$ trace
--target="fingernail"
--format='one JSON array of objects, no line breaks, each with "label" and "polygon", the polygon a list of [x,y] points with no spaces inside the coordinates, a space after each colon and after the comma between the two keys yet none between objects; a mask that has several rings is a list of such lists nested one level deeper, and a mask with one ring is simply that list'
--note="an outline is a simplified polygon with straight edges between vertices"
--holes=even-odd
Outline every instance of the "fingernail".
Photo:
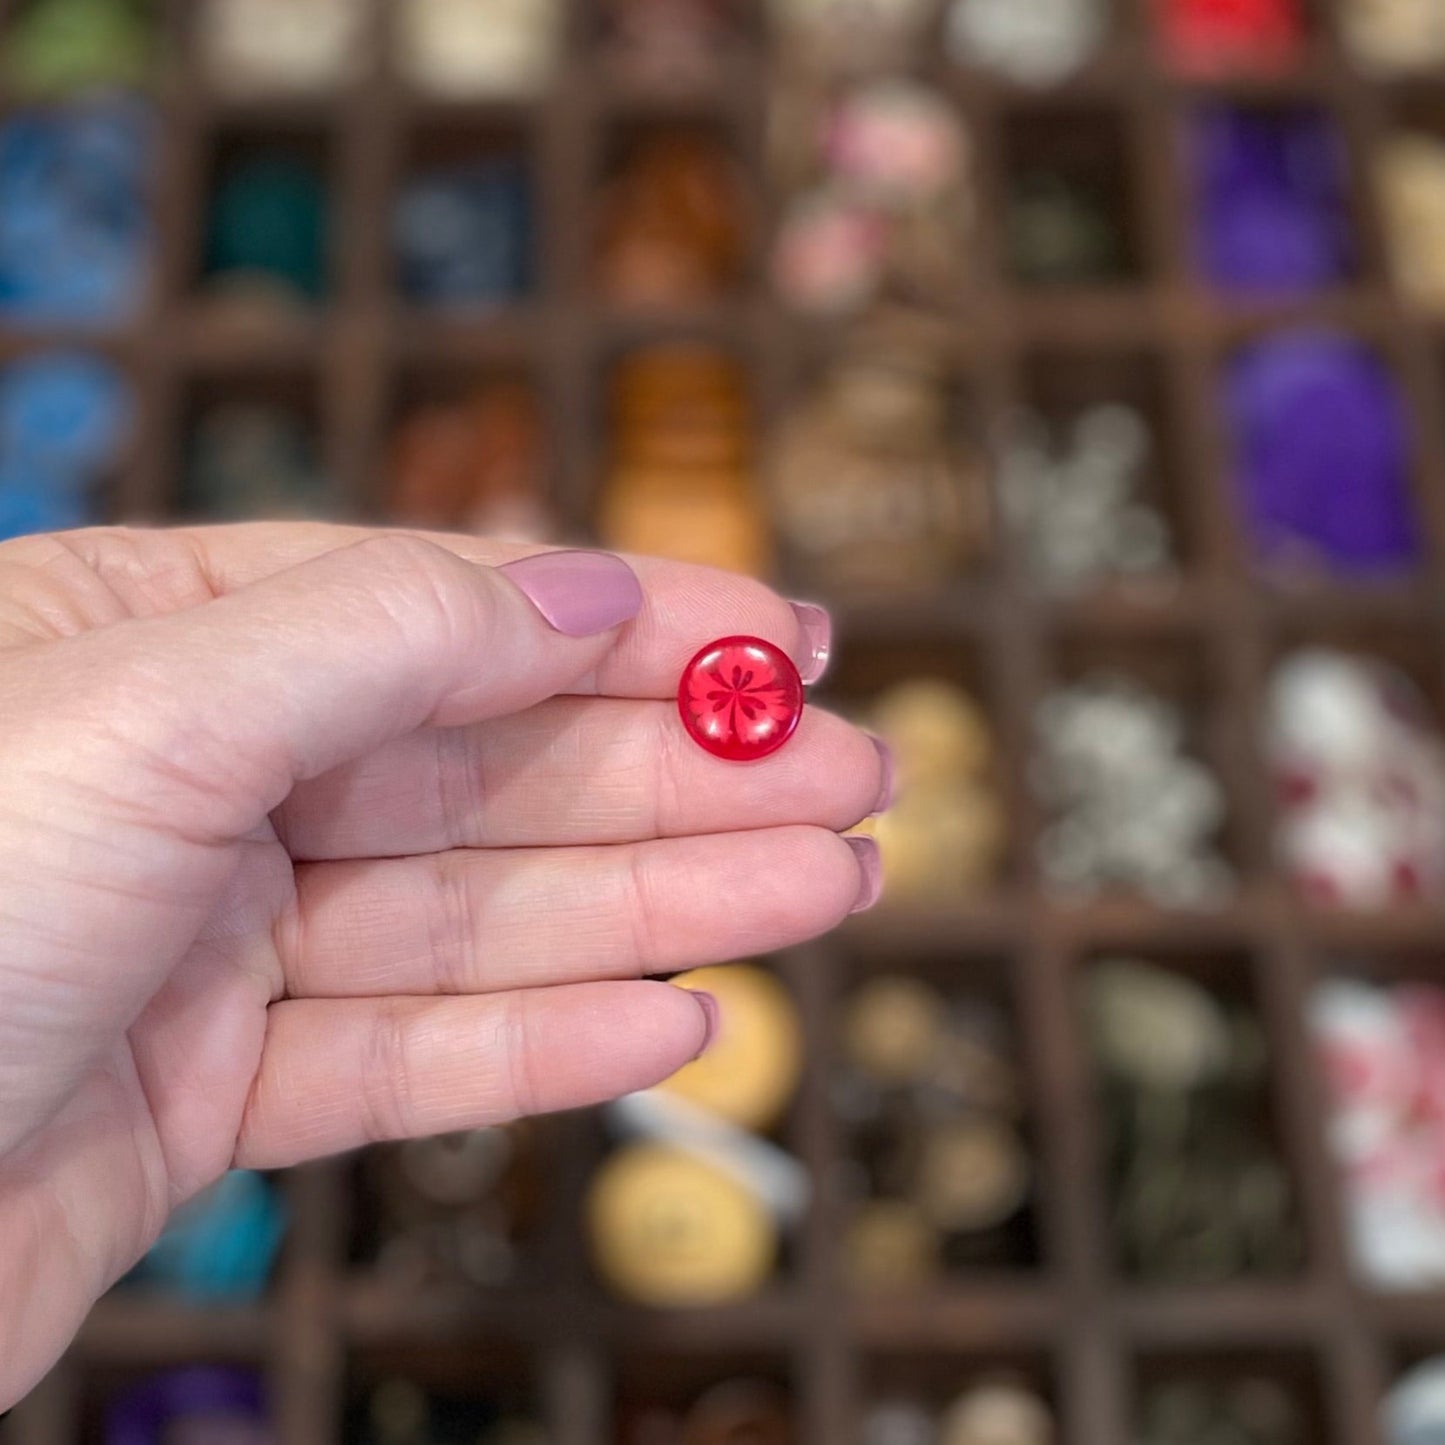
[{"label": "fingernail", "polygon": [[613,628],[639,615],[644,597],[636,574],[621,558],[601,551],[567,550],[540,554],[504,565],[497,570],[524,593],[554,630],[572,637],[592,636]]},{"label": "fingernail", "polygon": [[832,624],[829,613],[822,607],[806,602],[791,602],[791,606],[797,617],[803,641],[799,672],[804,684],[812,684],[822,677],[828,665],[831,650]]},{"label": "fingernail", "polygon": [[716,997],[711,993],[700,990],[691,990],[704,1015],[706,1031],[703,1042],[695,1057],[700,1057],[707,1052],[717,1035],[720,1021],[720,1008]]},{"label": "fingernail", "polygon": [[880,737],[869,734],[870,740],[873,744],[880,758],[882,773],[882,780],[877,802],[871,816],[878,816],[891,808],[895,799],[895,762],[893,750],[887,742]]},{"label": "fingernail", "polygon": [[859,836],[845,839],[857,859],[861,875],[861,886],[857,900],[850,912],[856,914],[870,909],[878,902],[882,892],[882,874],[881,855],[877,842],[871,838]]}]

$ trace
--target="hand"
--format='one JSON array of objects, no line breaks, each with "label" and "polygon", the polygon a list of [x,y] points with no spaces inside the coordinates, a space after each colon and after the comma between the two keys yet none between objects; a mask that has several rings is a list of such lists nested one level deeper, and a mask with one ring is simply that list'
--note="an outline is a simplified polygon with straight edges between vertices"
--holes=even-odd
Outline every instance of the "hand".
[{"label": "hand", "polygon": [[231,1167],[275,1168],[379,1140],[469,1128],[599,1100],[657,1083],[706,1047],[716,1005],[646,976],[777,949],[827,929],[877,896],[877,851],[837,835],[878,807],[886,769],[868,737],[815,709],[783,751],[756,765],[720,763],[686,739],[671,700],[686,659],[713,637],[742,632],[773,639],[814,675],[826,654],[826,619],[744,579],[673,564],[571,552],[531,557],[526,548],[311,525],[263,525],[182,532],[86,531],[0,545],[0,1379],[0,1410],[20,1398],[60,1354],[94,1300],[146,1251],[175,1207]]}]

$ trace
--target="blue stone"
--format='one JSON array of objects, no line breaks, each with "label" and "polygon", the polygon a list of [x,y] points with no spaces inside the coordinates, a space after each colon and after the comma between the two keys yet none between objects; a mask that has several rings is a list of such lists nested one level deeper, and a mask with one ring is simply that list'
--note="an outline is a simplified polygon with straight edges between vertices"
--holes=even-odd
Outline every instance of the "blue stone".
[{"label": "blue stone", "polygon": [[398,199],[393,218],[393,237],[399,285],[406,298],[422,305],[464,307],[502,304],[520,298],[530,287],[533,244],[530,184],[521,161],[497,160],[428,171],[409,180]]},{"label": "blue stone", "polygon": [[52,478],[57,483],[79,491],[97,479],[115,460],[124,446],[133,422],[133,400],[123,375],[111,364],[88,355],[59,353],[34,357],[13,363],[0,374],[0,458],[7,466]]},{"label": "blue stone", "polygon": [[153,246],[148,197],[156,131],[152,112],[139,101],[107,100],[42,111],[21,111],[0,124],[0,317],[35,324],[61,323],[122,324],[134,315],[143,297]]},{"label": "blue stone", "polygon": [[85,525],[91,518],[85,502],[66,487],[52,488],[39,475],[16,473],[0,466],[0,541],[46,532],[66,530]]}]

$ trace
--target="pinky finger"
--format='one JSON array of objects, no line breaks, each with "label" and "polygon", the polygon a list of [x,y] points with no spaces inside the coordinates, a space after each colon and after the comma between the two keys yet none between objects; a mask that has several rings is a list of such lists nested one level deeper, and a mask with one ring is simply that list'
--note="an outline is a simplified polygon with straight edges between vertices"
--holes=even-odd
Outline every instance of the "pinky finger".
[{"label": "pinky finger", "polygon": [[262,1060],[239,1135],[235,1163],[239,1168],[279,1168],[383,1140],[427,1136],[600,1102],[659,1082],[702,1052],[711,1034],[711,1008],[694,994],[657,982],[603,982],[464,998],[283,1001],[271,1007]]}]

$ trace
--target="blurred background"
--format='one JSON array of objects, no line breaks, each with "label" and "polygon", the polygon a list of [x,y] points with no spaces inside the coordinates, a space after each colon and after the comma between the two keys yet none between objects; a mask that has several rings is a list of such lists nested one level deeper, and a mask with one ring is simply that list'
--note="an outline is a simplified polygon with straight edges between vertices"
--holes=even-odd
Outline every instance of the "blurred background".
[{"label": "blurred background", "polygon": [[664,1088],[602,1111],[372,1152],[286,1176],[228,1176],[103,1303],[56,1375],[0,1429],[5,1445],[264,1445],[1439,1445],[1445,1430],[1445,4],[1419,0],[0,0],[0,537],[98,522],[328,516],[653,551],[753,573],[835,610],[839,636],[825,701],[889,738],[899,756],[899,805],[875,823],[888,873],[883,906],[813,948],[708,973],[730,1025],[716,1050]]}]

